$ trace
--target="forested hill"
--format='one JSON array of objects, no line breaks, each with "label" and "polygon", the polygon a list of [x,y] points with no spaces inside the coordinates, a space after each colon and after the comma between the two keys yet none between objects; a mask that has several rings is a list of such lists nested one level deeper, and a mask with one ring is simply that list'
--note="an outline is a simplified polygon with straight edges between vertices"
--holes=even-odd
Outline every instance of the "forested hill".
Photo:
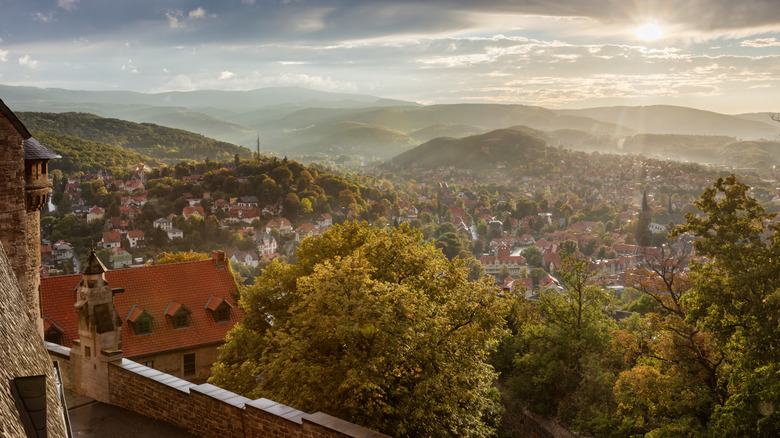
[{"label": "forested hill", "polygon": [[59,154],[63,158],[51,160],[48,165],[51,170],[59,169],[67,173],[79,171],[92,172],[113,167],[124,167],[139,164],[145,164],[151,166],[158,166],[163,165],[159,160],[117,147],[102,143],[62,134],[55,134],[33,131],[33,136],[47,146]]},{"label": "forested hill", "polygon": [[169,163],[175,163],[187,160],[196,160],[201,161],[207,159],[221,161],[230,159],[236,155],[247,158],[251,156],[251,151],[243,147],[209,138],[202,135],[182,130],[165,127],[149,123],[136,123],[110,118],[106,118],[86,113],[54,113],[20,112],[16,114],[29,130],[68,135],[123,148]]},{"label": "forested hill", "polygon": [[532,163],[539,159],[543,158],[548,148],[544,140],[532,134],[514,129],[500,129],[483,134],[471,136],[459,139],[448,137],[434,139],[402,154],[391,161],[393,165],[404,167],[415,165],[421,167],[427,167],[452,166],[475,169],[491,166],[495,168],[497,162],[517,162]]}]

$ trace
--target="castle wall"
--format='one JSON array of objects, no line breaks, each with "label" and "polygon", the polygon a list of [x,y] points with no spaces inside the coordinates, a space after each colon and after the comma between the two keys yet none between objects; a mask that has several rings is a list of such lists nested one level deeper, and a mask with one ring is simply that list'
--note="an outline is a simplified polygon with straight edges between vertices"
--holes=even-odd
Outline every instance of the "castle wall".
[{"label": "castle wall", "polygon": [[23,138],[6,117],[0,117],[0,207],[0,238],[20,287],[27,301],[29,312],[37,321],[40,317],[37,297],[38,289],[34,279],[39,275],[39,268],[31,258],[30,246],[32,237],[27,238],[27,233],[32,229],[36,230],[34,234],[39,240],[35,243],[35,251],[31,254],[40,253],[39,230],[39,222],[29,223],[29,219],[25,204],[24,151]]},{"label": "castle wall", "polygon": [[[160,420],[203,437],[220,437],[253,438],[267,437],[290,438],[322,438],[351,437],[356,438],[381,437],[385,435],[322,413],[309,414],[267,399],[252,400],[210,384],[198,385],[126,359],[108,362],[108,389],[110,396],[109,403],[154,419]],[[65,373],[70,369],[70,349],[54,344],[46,343],[51,358],[59,361],[61,370]],[[69,387],[74,377],[63,377],[65,386],[78,392],[78,388]]]}]

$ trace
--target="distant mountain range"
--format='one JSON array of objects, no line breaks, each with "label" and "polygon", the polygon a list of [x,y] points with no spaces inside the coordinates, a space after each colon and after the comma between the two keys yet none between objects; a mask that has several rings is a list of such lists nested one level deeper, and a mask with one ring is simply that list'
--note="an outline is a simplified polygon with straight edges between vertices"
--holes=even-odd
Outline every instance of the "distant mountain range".
[{"label": "distant mountain range", "polygon": [[[740,141],[759,143],[742,144],[751,148],[751,162],[762,163],[759,157],[769,157],[775,164],[775,145],[780,129],[767,113],[728,115],[676,106],[609,107],[568,110],[551,110],[535,106],[483,104],[424,105],[357,94],[331,93],[294,87],[261,89],[249,91],[201,91],[148,94],[120,91],[81,91],[0,85],[0,98],[15,111],[92,113],[101,117],[161,125],[193,132],[215,139],[254,150],[258,134],[261,142],[261,151],[294,156],[325,154],[332,156],[343,154],[387,159],[410,151],[417,145],[442,137],[459,138],[482,134],[498,129],[531,130],[550,145],[582,150],[625,153],[636,152],[661,158],[701,161],[703,157],[719,161],[738,155]],[[635,135],[676,135],[673,146],[663,142],[673,138],[633,141]],[[719,153],[707,154],[707,139],[700,136],[729,137],[729,142],[713,141],[711,147]],[[175,158],[157,156],[147,151],[137,151],[156,158]]]}]

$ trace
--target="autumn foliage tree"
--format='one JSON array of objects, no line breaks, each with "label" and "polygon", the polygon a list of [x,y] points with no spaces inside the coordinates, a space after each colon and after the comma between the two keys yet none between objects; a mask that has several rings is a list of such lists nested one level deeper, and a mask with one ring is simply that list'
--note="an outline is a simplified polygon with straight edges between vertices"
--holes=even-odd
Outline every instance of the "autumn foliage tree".
[{"label": "autumn foliage tree", "polygon": [[350,223],[335,226],[320,238],[304,240],[296,254],[297,264],[272,263],[239,301],[246,315],[230,333],[213,370],[213,382],[249,397],[267,397],[308,412],[321,411],[396,436],[491,436],[500,410],[496,391],[491,384],[496,375],[486,358],[503,332],[504,304],[489,281],[468,282],[467,271],[459,260],[451,262],[432,244],[424,244],[420,232],[405,226],[389,231],[368,228],[367,224]]}]

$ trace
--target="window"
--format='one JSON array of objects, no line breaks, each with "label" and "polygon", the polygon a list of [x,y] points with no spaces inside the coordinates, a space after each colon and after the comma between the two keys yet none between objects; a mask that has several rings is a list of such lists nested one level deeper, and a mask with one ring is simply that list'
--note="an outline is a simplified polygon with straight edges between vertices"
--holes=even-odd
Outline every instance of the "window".
[{"label": "window", "polygon": [[147,335],[152,333],[153,325],[152,318],[147,315],[143,315],[137,319],[133,324],[135,335]]},{"label": "window", "polygon": [[63,344],[63,334],[56,328],[52,326],[45,332],[44,337],[44,341],[55,343],[61,345]]},{"label": "window", "polygon": [[184,306],[171,300],[164,314],[169,318],[174,329],[179,329],[188,328],[190,324],[190,311]]},{"label": "window", "polygon": [[177,329],[185,328],[189,327],[189,312],[182,308],[173,315],[172,320],[174,328]]},{"label": "window", "polygon": [[91,349],[89,346],[85,346],[84,349],[84,354],[85,358],[91,358]]},{"label": "window", "polygon": [[154,361],[146,361],[141,364],[143,365],[150,368],[154,368]]},{"label": "window", "polygon": [[195,354],[193,353],[191,354],[185,354],[183,357],[183,376],[189,376],[194,375],[196,371],[195,360]]},{"label": "window", "polygon": [[225,300],[221,298],[212,295],[207,303],[205,307],[210,313],[216,323],[226,322],[230,320],[230,311],[232,306]]},{"label": "window", "polygon": [[223,301],[213,314],[215,322],[224,322],[229,321],[230,317],[230,306]]}]

